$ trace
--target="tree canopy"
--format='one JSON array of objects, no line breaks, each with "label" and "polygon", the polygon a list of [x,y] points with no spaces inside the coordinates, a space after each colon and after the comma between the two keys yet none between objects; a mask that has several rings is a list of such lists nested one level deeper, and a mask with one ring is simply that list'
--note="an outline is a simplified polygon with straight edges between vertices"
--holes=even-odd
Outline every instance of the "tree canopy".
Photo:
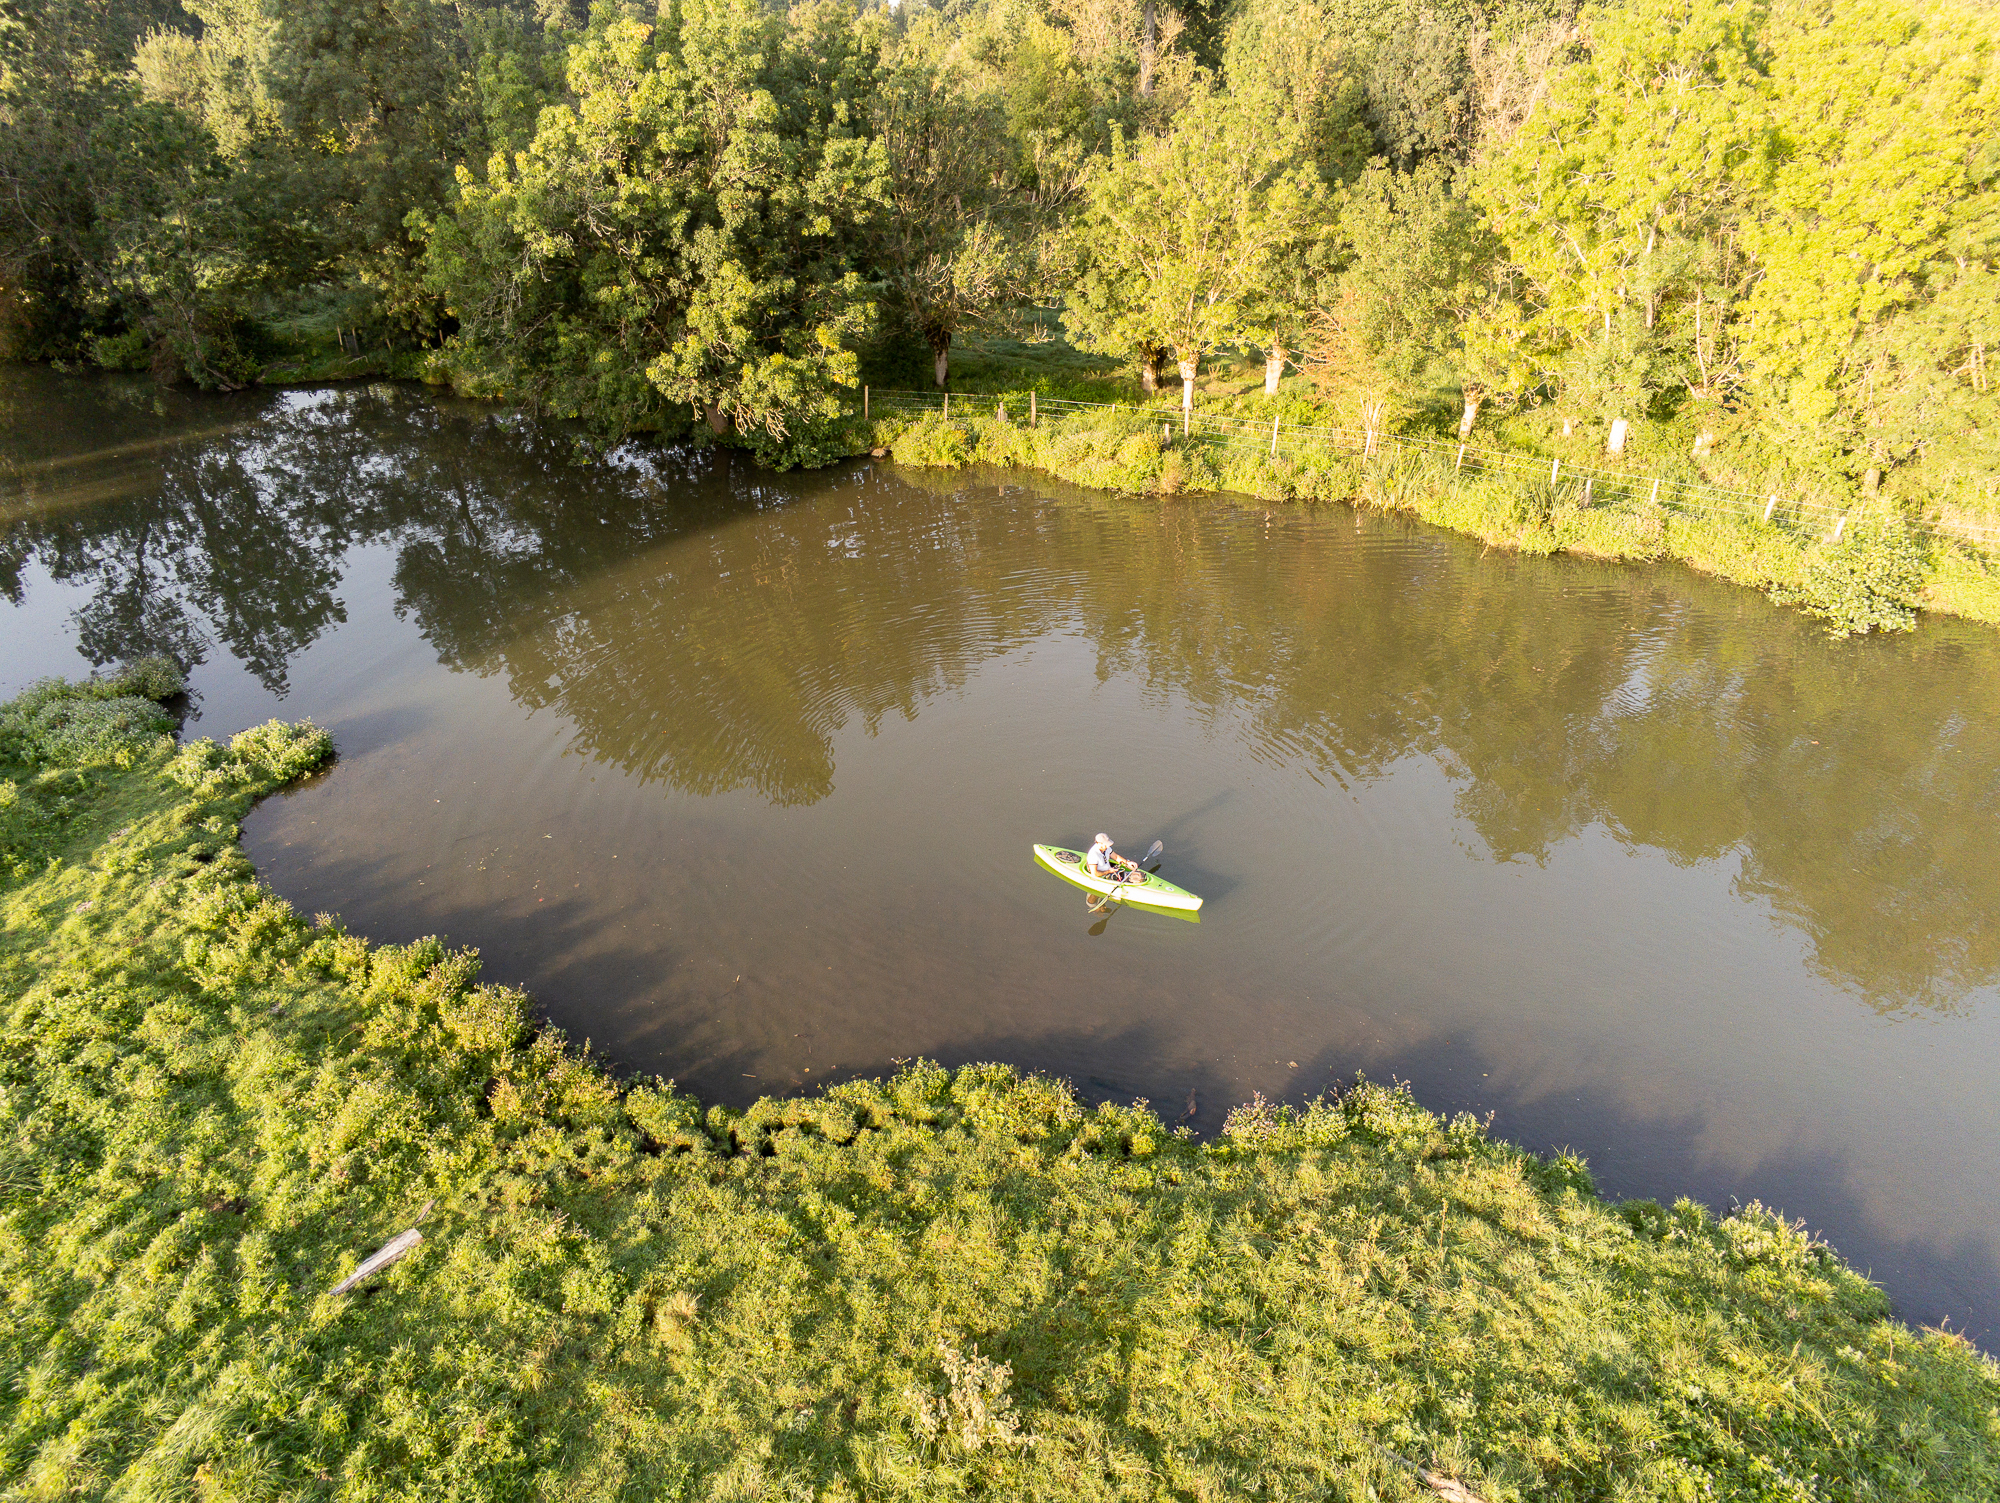
[{"label": "tree canopy", "polygon": [[1831,488],[1989,510],[2000,501],[2000,429],[1990,355],[2000,330],[2000,85],[1987,0],[1232,0],[806,0],[489,0],[51,0],[0,17],[0,348],[19,356],[150,367],[163,378],[232,386],[314,339],[404,352],[463,389],[531,400],[612,436],[639,429],[740,441],[776,463],[819,459],[868,362],[909,346],[944,386],[961,337],[1032,302],[1056,312],[1075,342],[1129,363],[1149,390],[1170,360],[1187,381],[1218,349],[1262,354],[1270,393],[1298,365],[1336,402],[1467,433],[1483,412],[1539,413],[1616,448],[1633,423],[1684,427],[1698,464],[1765,445]]}]

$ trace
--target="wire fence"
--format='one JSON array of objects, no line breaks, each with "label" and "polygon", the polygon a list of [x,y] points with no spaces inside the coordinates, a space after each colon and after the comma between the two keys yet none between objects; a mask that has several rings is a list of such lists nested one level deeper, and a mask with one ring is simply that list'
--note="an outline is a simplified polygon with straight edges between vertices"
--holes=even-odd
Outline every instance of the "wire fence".
[{"label": "wire fence", "polygon": [[[1749,519],[1840,536],[1856,508],[1776,494],[1762,494],[1683,478],[1596,467],[1495,448],[1374,429],[1288,423],[1276,417],[1267,423],[1232,415],[1184,411],[1177,406],[1100,403],[1035,396],[864,389],[864,412],[939,412],[946,416],[1003,416],[1024,424],[1091,412],[1158,421],[1172,433],[1228,448],[1254,448],[1273,458],[1297,458],[1305,448],[1368,460],[1416,456],[1437,467],[1448,463],[1454,480],[1492,474],[1541,483],[1585,506],[1647,505],[1689,514]],[[2000,550],[2000,525],[1918,516],[1913,524],[1939,538]]]}]

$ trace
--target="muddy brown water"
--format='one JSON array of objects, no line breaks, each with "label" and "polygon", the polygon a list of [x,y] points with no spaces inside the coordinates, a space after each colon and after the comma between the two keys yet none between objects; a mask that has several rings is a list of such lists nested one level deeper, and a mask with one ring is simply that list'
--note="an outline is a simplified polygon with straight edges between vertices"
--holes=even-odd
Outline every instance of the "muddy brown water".
[{"label": "muddy brown water", "polygon": [[[309,714],[335,734],[335,769],[248,819],[247,849],[278,893],[383,942],[442,934],[614,1061],[733,1104],[923,1057],[1014,1062],[1210,1131],[1251,1094],[1296,1101],[1362,1073],[1406,1080],[1433,1110],[1493,1113],[1495,1132],[1537,1148],[1574,1147],[1611,1194],[1766,1202],[1805,1220],[1888,1288],[1906,1319],[1950,1322],[1992,1346],[2000,1308],[2000,632],[1934,619],[1912,635],[1841,644],[1753,593],[1676,570],[1514,557],[1393,517],[1200,499],[1117,498],[1011,473],[940,474],[862,463],[778,476],[725,457],[628,449],[590,466],[558,427],[393,386],[219,398],[15,369],[0,372],[0,691],[153,648],[193,661],[194,735]],[[1168,877],[1207,898],[1199,925],[1128,910],[1101,920],[1028,855],[1033,840],[1081,845],[1101,827],[1130,852],[1163,838]]]}]

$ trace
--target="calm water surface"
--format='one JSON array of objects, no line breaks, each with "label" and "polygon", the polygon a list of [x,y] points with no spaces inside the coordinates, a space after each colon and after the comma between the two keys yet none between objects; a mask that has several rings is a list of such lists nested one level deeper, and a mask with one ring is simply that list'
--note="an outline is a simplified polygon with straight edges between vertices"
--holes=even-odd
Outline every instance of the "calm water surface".
[{"label": "calm water surface", "polygon": [[[731,1103],[926,1057],[1003,1060],[1068,1076],[1087,1097],[1139,1097],[1207,1132],[1252,1092],[1296,1101],[1360,1072],[1406,1079],[1434,1110],[1492,1112],[1503,1136],[1581,1151],[1612,1194],[1769,1202],[1805,1219],[1889,1289],[1903,1315],[1995,1339],[2000,1307],[2000,632],[1934,620],[1909,637],[1840,644],[1752,593],[1667,569],[1514,558],[1391,517],[1098,495],[1008,474],[943,475],[863,464],[779,477],[724,458],[633,450],[582,466],[562,431],[395,387],[219,398],[19,370],[0,373],[0,691],[154,648],[194,661],[195,735],[310,714],[334,732],[339,764],[246,822],[248,850],[280,894],[385,942],[444,934],[614,1059]],[[1102,921],[1028,856],[1032,840],[1079,845],[1103,827],[1129,851],[1164,838],[1170,877],[1208,899],[1199,925],[1127,910]]]}]

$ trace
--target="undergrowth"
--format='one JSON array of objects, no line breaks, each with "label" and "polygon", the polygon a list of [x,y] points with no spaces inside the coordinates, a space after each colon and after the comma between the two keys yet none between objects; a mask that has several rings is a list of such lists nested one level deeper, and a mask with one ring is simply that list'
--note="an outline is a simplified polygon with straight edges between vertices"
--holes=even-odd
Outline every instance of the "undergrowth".
[{"label": "undergrowth", "polygon": [[[137,724],[122,742],[13,741],[0,832],[19,856],[0,901],[0,1494],[9,1499],[1085,1499],[1418,1498],[1420,1466],[1491,1499],[1976,1498],[2000,1492],[2000,1371],[1960,1339],[1894,1322],[1880,1293],[1800,1228],[1754,1205],[1720,1220],[1696,1204],[1604,1203],[1576,1159],[1538,1160],[1376,1083],[1295,1108],[1252,1102],[1210,1143],[1168,1130],[1144,1105],[1084,1107],[1064,1084],[995,1066],[927,1066],[738,1112],[701,1105],[662,1080],[618,1081],[442,941],[373,947],[324,916],[308,923],[255,881],[236,834],[252,801],[327,759],[322,731],[278,724],[186,748]],[[415,1251],[344,1297],[329,1292],[364,1256],[423,1217]]]}]

